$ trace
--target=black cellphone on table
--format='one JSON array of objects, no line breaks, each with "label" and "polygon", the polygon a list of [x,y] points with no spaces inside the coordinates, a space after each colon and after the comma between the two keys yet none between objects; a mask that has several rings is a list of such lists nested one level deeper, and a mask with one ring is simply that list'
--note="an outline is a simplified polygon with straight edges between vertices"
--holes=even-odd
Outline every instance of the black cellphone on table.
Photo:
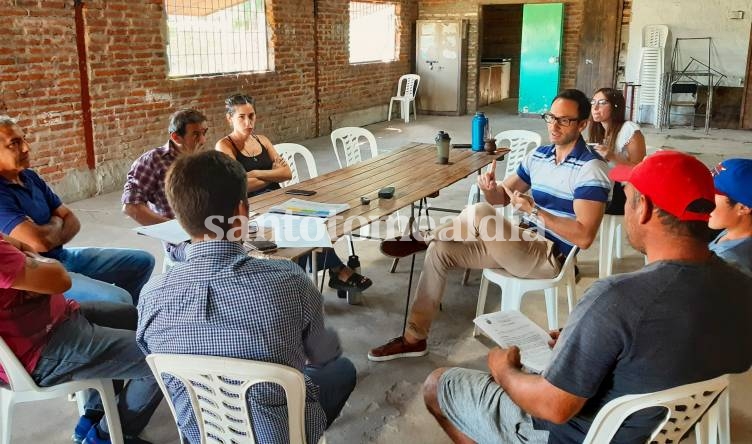
[{"label": "black cellphone on table", "polygon": [[315,195],[317,191],[298,189],[287,189],[289,190],[285,190],[285,194],[295,195],[310,196]]},{"label": "black cellphone on table", "polygon": [[378,192],[378,197],[384,199],[389,199],[393,197],[395,192],[395,187],[391,186],[390,186],[382,188]]},{"label": "black cellphone on table", "polygon": [[277,250],[277,246],[274,242],[265,240],[252,240],[248,241],[245,241],[245,244],[248,248],[262,252],[272,252]]}]

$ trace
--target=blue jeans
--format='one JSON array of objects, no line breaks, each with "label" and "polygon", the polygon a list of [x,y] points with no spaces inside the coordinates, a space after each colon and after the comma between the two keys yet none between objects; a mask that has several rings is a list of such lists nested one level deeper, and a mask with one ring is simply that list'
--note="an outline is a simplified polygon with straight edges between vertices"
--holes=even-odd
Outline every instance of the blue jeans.
[{"label": "blue jeans", "polygon": [[[319,270],[324,269],[329,269],[343,266],[344,264],[338,256],[333,248],[324,248],[322,253],[317,253],[317,266]],[[296,262],[306,271],[309,267],[310,254],[299,258]]]},{"label": "blue jeans", "polygon": [[[162,393],[146,361],[143,353],[137,345],[135,331],[137,320],[137,309],[129,304],[103,302],[81,303],[81,310],[53,330],[31,377],[40,386],[50,386],[74,380],[91,379],[130,379],[118,396],[118,409],[124,435],[137,436],[144,428],[162,399]],[[101,398],[96,391],[87,391],[86,410],[102,411]],[[109,433],[104,417],[99,424],[99,430]]]},{"label": "blue jeans", "polygon": [[59,255],[58,259],[70,274],[72,281],[72,288],[65,293],[65,297],[81,302],[92,301],[100,301],[119,302],[136,305],[141,289],[146,283],[151,275],[155,262],[154,257],[146,251],[131,249],[99,248],[64,248]]},{"label": "blue jeans", "polygon": [[319,386],[319,402],[326,415],[328,428],[338,416],[354,388],[356,384],[357,377],[355,367],[349,359],[344,357],[340,357],[328,363],[322,367],[306,366],[303,371],[315,384]]}]

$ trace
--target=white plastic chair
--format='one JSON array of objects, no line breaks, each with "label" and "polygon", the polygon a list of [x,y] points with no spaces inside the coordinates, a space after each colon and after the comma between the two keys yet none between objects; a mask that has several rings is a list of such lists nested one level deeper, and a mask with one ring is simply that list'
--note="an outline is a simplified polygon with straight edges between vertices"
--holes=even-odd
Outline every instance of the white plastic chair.
[{"label": "white plastic chair", "polygon": [[[303,145],[292,143],[281,143],[274,146],[278,154],[286,161],[292,172],[292,177],[290,180],[280,183],[283,188],[288,186],[300,183],[300,177],[295,159],[295,155],[301,155],[306,165],[308,172],[308,178],[311,179],[318,176],[315,160],[311,152]],[[318,288],[318,275],[317,254],[311,254],[311,261],[310,266],[311,278],[315,286]]]},{"label": "white plastic chair", "polygon": [[[502,179],[505,179],[516,172],[519,165],[527,154],[530,149],[535,149],[541,145],[541,136],[535,132],[524,130],[509,130],[498,133],[495,137],[497,147],[502,146],[505,140],[509,142],[509,148],[512,150],[505,156],[506,162],[505,174]],[[468,206],[479,202],[479,193],[477,184],[473,184],[468,195]],[[508,210],[505,207],[505,216]]]},{"label": "white plastic chair", "polygon": [[[574,265],[578,248],[574,247],[569,253],[557,276],[549,279],[527,279],[514,276],[502,269],[483,269],[476,312],[476,317],[484,314],[489,282],[501,286],[501,311],[510,310],[520,310],[522,298],[526,293],[533,291],[544,290],[546,303],[549,330],[558,329],[558,290],[563,287],[567,292],[568,309],[571,314],[575,300],[576,283]],[[479,331],[476,326],[473,331],[473,336],[478,336]]]},{"label": "white plastic chair", "polygon": [[[371,157],[375,157],[379,154],[376,140],[373,134],[366,129],[358,127],[343,127],[333,130],[330,136],[335,155],[340,168],[347,167],[362,161],[360,146],[360,138],[365,138],[369,145]],[[344,153],[344,165],[339,155],[338,143],[342,145]]]},{"label": "white plastic chair", "polygon": [[[348,167],[362,161],[360,144],[361,144],[360,138],[365,138],[369,146],[371,158],[378,156],[378,149],[376,140],[373,134],[366,129],[358,127],[343,127],[333,130],[330,136],[335,155],[340,168]],[[350,256],[355,254],[351,238],[348,234],[345,238],[348,242]],[[370,236],[370,230],[369,225],[360,229],[359,233],[365,236]],[[342,145],[344,154],[344,165],[339,155],[338,144]],[[399,217],[399,212],[396,216]]]},{"label": "white plastic chair", "polygon": [[[306,389],[303,375],[298,371],[290,367],[277,364],[223,357],[179,354],[149,354],[146,359],[167,400],[176,422],[177,418],[174,405],[161,375],[169,375],[178,379],[184,386],[189,397],[199,430],[202,444],[220,442],[240,444],[256,444],[246,395],[253,385],[266,382],[277,384],[284,389],[288,411],[289,442],[306,444],[305,417],[305,405]],[[318,444],[326,444],[323,436]]]},{"label": "white plastic chair", "polygon": [[611,275],[613,267],[613,257],[615,256],[619,259],[623,257],[622,248],[622,228],[623,216],[617,215],[604,214],[599,231],[599,278],[603,278]]},{"label": "white plastic chair", "polygon": [[[8,377],[10,388],[0,384],[0,444],[10,444],[11,438],[13,412],[15,404],[65,397],[89,389],[95,389],[100,393],[112,444],[123,444],[121,425],[112,380],[108,379],[93,379],[72,381],[49,387],[38,387],[4,340],[0,338],[0,364]],[[78,394],[75,399],[83,399],[82,394]]]},{"label": "white plastic chair", "polygon": [[[618,259],[623,258],[623,216],[617,215],[604,214],[599,231],[599,278],[609,277],[613,271],[613,260],[614,256]],[[661,150],[651,146],[646,146],[646,150],[647,156]]]},{"label": "white plastic chair", "polygon": [[664,419],[653,432],[647,443],[678,443],[693,425],[697,444],[715,444],[720,436],[720,444],[730,444],[728,376],[724,375],[713,379],[685,385],[653,393],[622,396],[611,401],[601,408],[594,420],[582,444],[608,443],[628,416],[640,410],[651,407],[665,407],[667,411]]},{"label": "white plastic chair", "polygon": [[413,106],[413,113],[416,120],[417,120],[417,115],[415,101],[420,80],[420,76],[416,74],[407,74],[401,76],[398,82],[397,95],[391,98],[389,108],[388,121],[391,121],[392,113],[392,106],[394,101],[400,102],[401,118],[403,118],[405,123],[409,123],[410,117],[410,102]]},{"label": "white plastic chair", "polygon": [[302,145],[293,143],[281,143],[274,145],[274,147],[278,154],[286,161],[292,172],[292,177],[290,180],[280,183],[283,188],[287,186],[296,184],[300,182],[297,164],[294,157],[299,154],[303,159],[306,165],[309,178],[314,178],[318,176],[315,160],[312,154],[307,148]]}]

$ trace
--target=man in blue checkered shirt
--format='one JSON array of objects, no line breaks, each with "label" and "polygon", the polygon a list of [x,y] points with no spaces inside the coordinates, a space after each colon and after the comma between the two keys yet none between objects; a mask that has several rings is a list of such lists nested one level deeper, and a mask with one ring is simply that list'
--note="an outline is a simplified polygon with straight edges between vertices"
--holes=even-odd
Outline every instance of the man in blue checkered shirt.
[{"label": "man in blue checkered shirt", "polygon": [[[322,296],[298,265],[286,260],[248,258],[241,244],[227,239],[245,229],[244,220],[232,216],[248,215],[245,173],[240,165],[221,152],[209,151],[178,158],[166,178],[167,198],[179,222],[193,239],[187,250],[187,261],[178,263],[167,273],[152,280],[143,290],[139,305],[138,343],[145,353],[170,353],[208,355],[254,360],[286,365],[304,373],[306,384],[305,424],[308,443],[316,443],[340,412],[355,385],[356,373],[352,363],[342,355],[337,334],[324,328]],[[270,390],[251,390],[247,395],[257,443],[286,443],[288,439],[287,411],[283,389],[278,387]],[[176,410],[180,431],[187,442],[200,443],[199,431],[189,400],[181,383],[167,376],[165,380]]]}]

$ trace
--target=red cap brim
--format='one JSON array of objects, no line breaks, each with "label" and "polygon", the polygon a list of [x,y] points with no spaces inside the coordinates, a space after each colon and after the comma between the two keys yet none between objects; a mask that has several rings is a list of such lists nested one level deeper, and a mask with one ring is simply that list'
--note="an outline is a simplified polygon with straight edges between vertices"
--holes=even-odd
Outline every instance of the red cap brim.
[{"label": "red cap brim", "polygon": [[628,182],[631,176],[631,174],[634,168],[633,166],[626,165],[618,165],[611,169],[608,174],[610,179],[616,182]]}]

